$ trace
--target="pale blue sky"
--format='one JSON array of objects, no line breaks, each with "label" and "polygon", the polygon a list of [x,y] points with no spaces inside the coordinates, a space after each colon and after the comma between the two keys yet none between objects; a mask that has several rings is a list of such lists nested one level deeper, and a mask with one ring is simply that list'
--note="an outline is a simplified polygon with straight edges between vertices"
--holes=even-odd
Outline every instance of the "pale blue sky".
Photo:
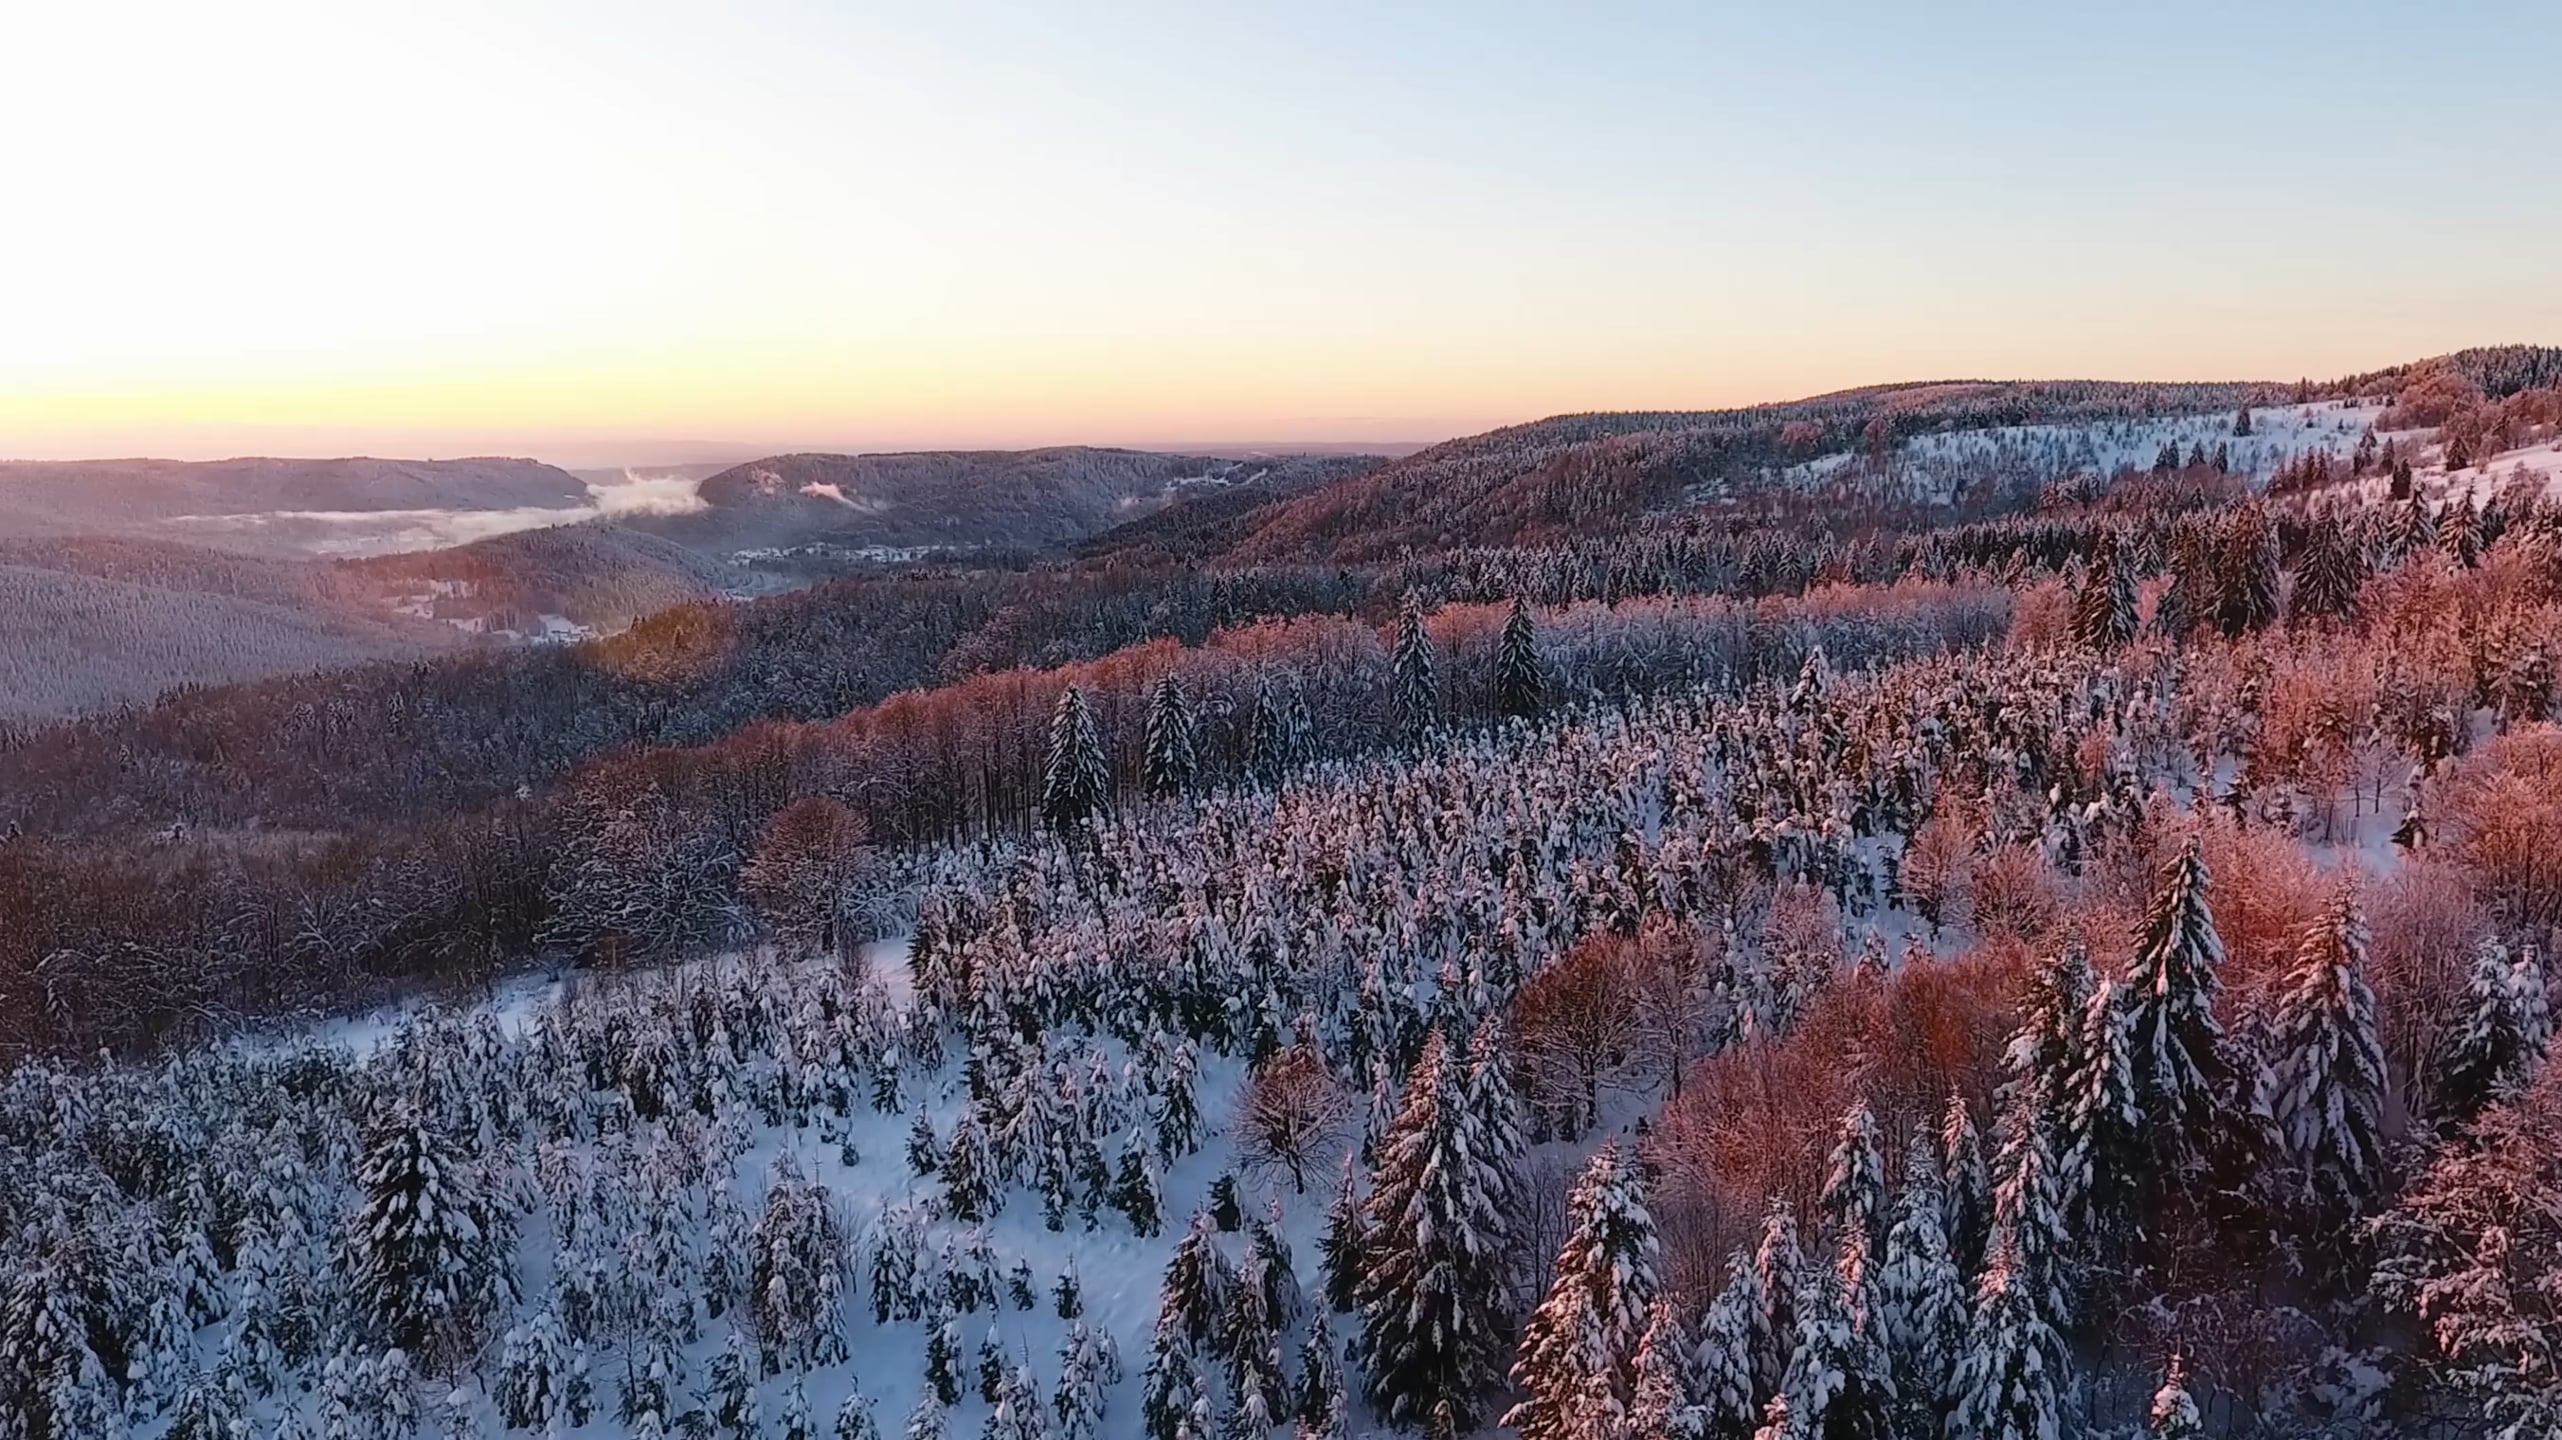
[{"label": "pale blue sky", "polygon": [[1961,375],[2244,377],[2331,373],[2478,342],[2562,339],[2562,118],[2553,90],[2562,5],[1622,5],[732,4],[127,0],[12,17],[0,97],[0,190],[15,213],[0,229],[0,453],[238,448],[260,434],[353,448],[581,434],[840,446],[1088,440],[1423,438],[1566,409],[1741,403],[1878,380]]}]

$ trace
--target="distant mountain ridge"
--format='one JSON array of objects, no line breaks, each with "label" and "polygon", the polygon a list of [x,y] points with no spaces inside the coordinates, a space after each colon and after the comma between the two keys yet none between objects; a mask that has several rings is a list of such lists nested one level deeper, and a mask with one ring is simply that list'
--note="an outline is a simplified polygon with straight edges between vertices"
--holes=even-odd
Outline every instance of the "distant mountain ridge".
[{"label": "distant mountain ridge", "polygon": [[[304,512],[555,509],[583,504],[590,494],[586,483],[562,469],[529,459],[498,457],[444,460],[246,457],[206,462],[141,459],[0,462],[0,538],[51,535],[152,533],[168,538],[194,538],[172,525],[185,518]],[[223,531],[205,533],[200,542],[223,545]]]},{"label": "distant mountain ridge", "polygon": [[633,517],[635,527],[708,550],[823,544],[849,551],[876,550],[960,553],[995,550],[1038,550],[1069,544],[1165,507],[1185,495],[1219,491],[1279,474],[1332,474],[1367,463],[1357,458],[1296,456],[1238,459],[1098,447],[1053,447],[1022,451],[927,451],[853,455],[809,453],[768,456],[708,476],[696,487],[704,508],[684,513]]}]

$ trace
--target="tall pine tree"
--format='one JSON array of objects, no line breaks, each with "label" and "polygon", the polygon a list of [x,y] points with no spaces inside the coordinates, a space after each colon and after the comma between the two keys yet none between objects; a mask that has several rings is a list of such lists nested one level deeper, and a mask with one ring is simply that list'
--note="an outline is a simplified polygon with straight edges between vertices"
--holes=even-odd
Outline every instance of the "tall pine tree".
[{"label": "tall pine tree", "polygon": [[1171,796],[1189,790],[1197,780],[1198,768],[1195,718],[1191,702],[1177,675],[1170,669],[1154,687],[1146,720],[1143,779],[1151,793]]},{"label": "tall pine tree", "polygon": [[1111,778],[1098,727],[1081,687],[1069,686],[1062,692],[1052,720],[1041,806],[1043,820],[1052,828],[1066,833],[1109,809]]},{"label": "tall pine tree", "polygon": [[1391,698],[1396,734],[1409,743],[1419,740],[1440,722],[1440,704],[1437,658],[1425,625],[1419,598],[1409,590],[1401,605],[1393,643]]},{"label": "tall pine tree", "polygon": [[2385,1080],[2384,1060],[2377,1034],[2374,996],[2365,978],[2366,927],[2352,891],[2344,884],[2303,938],[2276,1018],[2277,1089],[2275,1118],[2290,1155],[2324,1213],[2336,1220],[2361,1214],[2377,1195],[2383,1181],[2382,1120]]},{"label": "tall pine tree", "polygon": [[2146,920],[2126,976],[2128,1042],[2132,1087],[2148,1145],[2174,1170],[2193,1171],[2204,1163],[2233,1077],[2213,1008],[2224,949],[2208,904],[2210,878],[2197,842],[2193,838],[2165,873],[2162,888]]},{"label": "tall pine tree", "polygon": [[1380,1158],[1365,1208],[1368,1262],[1354,1294],[1362,1330],[1366,1400],[1383,1419],[1400,1426],[1425,1425],[1440,1416],[1463,1430],[1474,1426],[1481,1399],[1501,1380],[1508,1328],[1502,1306],[1507,1220],[1495,1196],[1501,1186],[1472,1151],[1465,1073],[1446,1040],[1435,1032],[1409,1078],[1403,1104],[1380,1144]]},{"label": "tall pine tree", "polygon": [[1544,707],[1546,683],[1537,647],[1533,617],[1524,597],[1515,595],[1499,639],[1496,661],[1495,691],[1498,713],[1511,718],[1536,717]]}]

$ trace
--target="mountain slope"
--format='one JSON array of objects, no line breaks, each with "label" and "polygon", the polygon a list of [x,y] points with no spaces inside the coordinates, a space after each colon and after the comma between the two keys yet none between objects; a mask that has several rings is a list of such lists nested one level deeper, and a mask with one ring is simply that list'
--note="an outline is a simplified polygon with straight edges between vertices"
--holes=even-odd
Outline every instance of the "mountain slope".
[{"label": "mountain slope", "polygon": [[0,721],[23,722],[105,709],[148,699],[175,686],[220,684],[382,659],[424,655],[459,642],[459,632],[365,612],[327,599],[328,583],[315,581],[309,598],[298,603],[281,589],[270,598],[215,589],[178,588],[69,570],[0,563]]},{"label": "mountain slope", "polygon": [[1241,561],[1371,561],[1456,545],[1529,543],[1616,530],[1688,498],[1733,496],[1769,471],[1862,446],[1887,447],[1921,434],[2053,421],[2227,410],[2278,387],[2237,383],[2172,384],[1954,381],[1871,387],[1791,402],[1720,411],[1601,413],[1560,416],[1445,443],[1238,517],[1230,530],[1229,557]]}]

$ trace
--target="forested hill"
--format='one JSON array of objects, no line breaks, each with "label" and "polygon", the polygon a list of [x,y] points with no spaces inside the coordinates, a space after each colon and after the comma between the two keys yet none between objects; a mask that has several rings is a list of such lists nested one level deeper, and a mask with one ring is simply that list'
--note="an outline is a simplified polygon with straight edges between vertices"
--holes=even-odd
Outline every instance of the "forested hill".
[{"label": "forested hill", "polygon": [[[1624,530],[1668,510],[1764,512],[1798,501],[1820,501],[1832,524],[1880,517],[1913,497],[1895,484],[1820,489],[1825,458],[1862,453],[1886,455],[1923,437],[2030,427],[2134,422],[2293,401],[2383,399],[2417,376],[2447,374],[2495,401],[2562,377],[2562,347],[2513,345],[2478,348],[2329,381],[2186,383],[1960,380],[1879,385],[1788,402],[1717,411],[1596,413],[1559,416],[1450,441],[1316,487],[1308,493],[1191,518],[1180,505],[1159,524],[1194,518],[1186,549],[1233,562],[1384,560],[1461,546],[1539,544]],[[1090,542],[1089,555],[1152,546],[1156,534],[1135,528]],[[1980,493],[1947,497],[1987,509],[2010,497]]]},{"label": "forested hill", "polygon": [[1861,448],[1884,449],[1912,437],[1939,431],[2228,410],[2255,396],[2281,397],[2286,387],[2232,383],[2170,384],[1954,381],[1877,386],[1784,403],[1706,412],[1611,412],[1560,416],[1451,441],[1236,517],[1228,528],[1226,554],[1237,560],[1374,560],[1462,545],[1536,543],[1621,528],[1686,499],[1752,492],[1768,473],[1823,455]]}]

